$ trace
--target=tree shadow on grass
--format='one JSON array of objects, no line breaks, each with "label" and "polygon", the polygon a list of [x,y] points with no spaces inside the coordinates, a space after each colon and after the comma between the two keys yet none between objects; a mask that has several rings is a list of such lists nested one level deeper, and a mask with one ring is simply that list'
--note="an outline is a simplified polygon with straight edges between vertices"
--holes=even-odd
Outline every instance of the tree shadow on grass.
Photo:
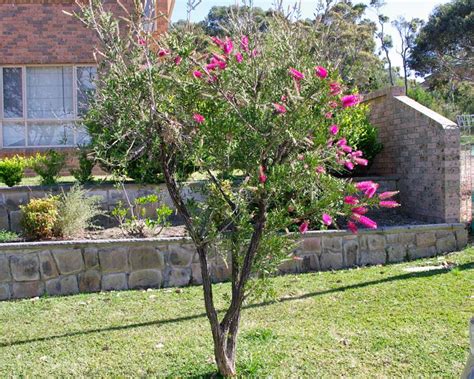
[{"label": "tree shadow on grass", "polygon": [[[297,296],[282,298],[276,301],[268,301],[247,305],[242,308],[246,309],[252,309],[262,307],[280,302],[285,302],[304,299],[361,288],[396,281],[429,277],[450,272],[450,268],[441,268],[427,271],[408,273],[376,280],[358,283],[325,290],[312,292]],[[78,331],[55,335],[29,339],[0,343],[0,347],[7,347],[27,344],[77,336],[81,336],[112,331],[125,330],[156,325],[162,325],[187,321],[207,317],[203,311],[202,313],[186,316],[160,320],[154,320],[145,322],[91,329]],[[458,265],[453,269],[461,271],[474,269],[474,262]],[[205,377],[216,377],[214,373],[209,373],[210,376],[203,375]],[[197,377],[203,377],[202,375]]]}]

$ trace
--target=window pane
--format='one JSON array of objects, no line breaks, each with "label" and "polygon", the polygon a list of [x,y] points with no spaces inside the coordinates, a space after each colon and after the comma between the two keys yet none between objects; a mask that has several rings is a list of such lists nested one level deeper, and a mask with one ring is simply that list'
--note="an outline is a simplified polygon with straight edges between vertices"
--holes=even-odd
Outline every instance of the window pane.
[{"label": "window pane", "polygon": [[3,68],[3,91],[4,113],[4,118],[22,118],[23,114],[22,87],[22,72],[21,68]]},{"label": "window pane", "polygon": [[76,144],[79,145],[87,145],[90,143],[91,139],[88,133],[84,127],[81,126],[76,128]]},{"label": "window pane", "polygon": [[85,115],[88,109],[88,105],[90,101],[93,97],[95,92],[95,83],[97,72],[96,67],[77,67],[77,103],[78,115],[81,116]]},{"label": "window pane", "polygon": [[3,122],[3,146],[8,147],[25,146],[25,136],[24,123]]},{"label": "window pane", "polygon": [[27,67],[27,111],[29,119],[58,119],[73,118],[73,113],[72,75],[72,67]]},{"label": "window pane", "polygon": [[146,31],[151,32],[156,30],[156,0],[144,0],[143,7],[144,18],[143,21],[143,29]]},{"label": "window pane", "polygon": [[49,146],[70,145],[74,145],[74,136],[73,127],[70,125],[55,124],[47,123],[34,123],[28,122],[28,142],[29,146]]}]

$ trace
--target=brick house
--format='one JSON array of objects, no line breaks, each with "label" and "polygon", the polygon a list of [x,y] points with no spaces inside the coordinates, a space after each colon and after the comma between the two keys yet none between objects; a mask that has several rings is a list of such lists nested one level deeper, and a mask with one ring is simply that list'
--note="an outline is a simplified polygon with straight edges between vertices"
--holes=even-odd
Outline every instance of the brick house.
[{"label": "brick house", "polygon": [[[63,10],[71,13],[78,8],[73,0],[0,0],[0,157],[17,154],[28,155],[51,148],[59,149],[68,151],[87,139],[87,134],[77,126],[86,108],[86,94],[94,87],[93,79],[96,74],[93,47],[97,42],[93,31],[87,29],[77,20],[63,13]],[[174,0],[144,0],[145,10],[151,14],[171,16]],[[167,17],[157,17],[156,24],[150,27],[157,33],[165,32],[168,26]],[[118,15],[122,10],[115,0],[105,0],[106,6]],[[128,7],[133,4],[133,0],[121,0]]]}]

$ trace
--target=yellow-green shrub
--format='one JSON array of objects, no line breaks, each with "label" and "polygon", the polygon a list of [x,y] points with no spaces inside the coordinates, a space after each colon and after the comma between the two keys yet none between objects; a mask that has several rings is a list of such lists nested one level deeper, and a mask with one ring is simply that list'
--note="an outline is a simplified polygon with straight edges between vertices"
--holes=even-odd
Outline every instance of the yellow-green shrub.
[{"label": "yellow-green shrub", "polygon": [[24,171],[28,164],[28,160],[26,158],[19,156],[14,156],[9,158],[4,158],[0,160],[0,182],[4,183],[10,187],[20,184],[23,177]]},{"label": "yellow-green shrub", "polygon": [[56,197],[48,197],[50,198],[37,199],[33,199],[26,205],[21,207],[22,214],[21,219],[21,224],[25,237],[36,240],[48,239],[55,236],[55,228],[58,218],[58,201]]}]

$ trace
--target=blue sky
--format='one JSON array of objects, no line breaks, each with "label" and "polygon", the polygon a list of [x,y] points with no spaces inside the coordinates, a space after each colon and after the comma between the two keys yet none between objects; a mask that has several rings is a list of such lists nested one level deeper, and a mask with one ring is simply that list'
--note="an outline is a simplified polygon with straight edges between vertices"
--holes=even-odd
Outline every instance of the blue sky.
[{"label": "blue sky", "polygon": [[[429,15],[436,6],[442,4],[446,3],[450,0],[386,0],[386,4],[382,11],[393,20],[399,16],[403,16],[408,19],[417,17],[422,19],[427,20]],[[212,6],[219,5],[233,5],[240,0],[203,0],[196,10],[192,14],[192,21],[200,21],[205,17]],[[186,8],[185,6],[186,0],[176,0],[176,3],[173,15],[173,21],[186,18]],[[311,17],[317,4],[317,0],[301,0],[301,6],[303,17]],[[400,42],[397,37],[395,29],[390,26],[389,32],[394,38],[395,49],[392,49],[391,55],[391,59],[395,66],[401,66],[401,59],[395,51],[397,49]],[[273,0],[253,0],[254,6],[258,6],[264,9],[272,8]],[[360,2],[368,4],[370,0],[353,0],[354,3]],[[294,4],[294,0],[286,0],[283,2],[287,5]],[[375,18],[374,14],[368,13],[369,18]],[[239,1],[242,5],[243,0]]]}]

